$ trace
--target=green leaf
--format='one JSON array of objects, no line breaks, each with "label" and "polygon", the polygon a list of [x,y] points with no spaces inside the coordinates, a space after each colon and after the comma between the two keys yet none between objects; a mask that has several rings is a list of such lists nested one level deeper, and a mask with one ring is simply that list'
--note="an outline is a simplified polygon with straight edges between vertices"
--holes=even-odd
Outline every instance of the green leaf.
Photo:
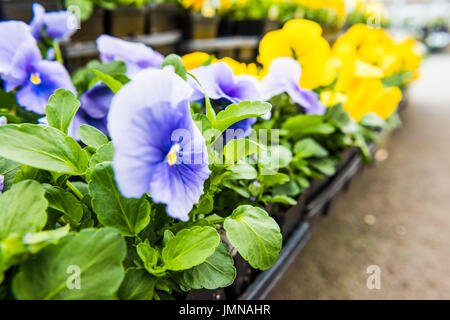
[{"label": "green leaf", "polygon": [[[93,71],[95,74],[98,80],[102,81],[111,91],[115,94],[122,88],[123,84],[121,81],[117,80],[111,75],[106,74],[98,70],[94,69]],[[96,79],[92,80],[96,82]]]},{"label": "green leaf", "polygon": [[207,194],[203,194],[205,195],[202,195],[197,206],[197,213],[205,215],[210,213],[213,211],[214,207],[214,199],[211,195]]},{"label": "green leaf", "polygon": [[326,116],[329,122],[333,124],[337,127],[344,131],[345,128],[351,124],[352,120],[348,113],[344,110],[343,105],[340,103],[327,110],[328,111]]},{"label": "green leaf", "polygon": [[142,243],[138,244],[136,248],[138,255],[144,264],[145,269],[151,274],[159,277],[165,275],[166,267],[164,266],[159,266],[158,263],[159,263],[161,254],[156,248],[151,247],[147,241]]},{"label": "green leaf", "polygon": [[78,100],[70,91],[63,89],[58,89],[49,99],[48,103],[46,107],[46,113],[48,124],[52,127],[56,128],[60,130],[67,135],[68,129],[76,113],[80,106],[80,102]]},{"label": "green leaf", "polygon": [[124,280],[118,292],[118,298],[121,300],[152,300],[154,296],[155,286],[157,282],[155,278],[148,274],[145,269],[130,268],[126,271]]},{"label": "green leaf", "polygon": [[195,289],[215,289],[221,287],[226,287],[232,284],[236,276],[236,270],[234,267],[234,261],[227,248],[222,242],[216,249],[214,253],[201,264],[183,272],[178,277],[179,281],[185,286]]},{"label": "green leaf", "polygon": [[335,128],[330,124],[324,122],[324,116],[318,115],[300,114],[290,118],[282,125],[282,129],[287,130],[288,134],[288,137],[295,138],[300,138],[306,135],[315,134],[322,134],[326,135],[334,132]]},{"label": "green leaf", "polygon": [[135,236],[149,224],[150,218],[150,205],[144,196],[140,199],[128,199],[122,196],[115,182],[113,169],[111,162],[105,162],[97,165],[93,170],[90,176],[91,180],[89,183],[89,191],[92,197],[92,205],[93,209],[98,216],[99,220],[103,225],[113,227],[121,231],[124,236]]},{"label": "green leaf", "polygon": [[80,175],[84,174],[88,166],[88,159],[86,154],[75,140],[64,135],[60,130],[46,126],[31,124],[13,125],[12,124],[0,126],[0,156],[33,167],[45,170],[74,175]]},{"label": "green leaf", "polygon": [[289,181],[290,179],[288,175],[278,172],[273,171],[269,171],[266,169],[263,174],[260,175],[259,178],[262,184],[263,182],[264,186],[268,187],[280,184],[283,184]]},{"label": "green leaf", "polygon": [[96,166],[97,164],[105,162],[109,162],[113,161],[114,151],[114,147],[112,143],[113,142],[108,142],[108,143],[98,148],[96,153],[92,156],[89,163],[89,167],[92,168]]},{"label": "green leaf", "polygon": [[193,78],[203,91],[205,98],[204,97],[206,109],[206,116],[208,120],[209,120],[211,124],[214,123],[214,122],[216,118],[216,114],[211,104],[211,102],[205,90],[202,85],[194,75],[188,72],[186,74]]},{"label": "green leaf", "polygon": [[69,225],[64,226],[53,230],[43,231],[35,233],[29,233],[24,236],[22,240],[24,244],[28,247],[28,251],[34,254],[38,252],[48,245],[56,243],[65,236],[69,233]]},{"label": "green leaf", "polygon": [[69,230],[69,225],[53,230],[45,231],[34,233],[28,233],[24,236],[12,235],[4,240],[0,241],[0,284],[2,281],[3,272],[12,266],[19,263],[25,259],[31,254],[35,254],[49,245],[57,243],[60,239],[68,234]]},{"label": "green leaf", "polygon": [[300,140],[295,144],[294,149],[294,153],[298,156],[302,158],[317,157],[324,157],[328,155],[328,151],[313,139],[311,138],[305,138],[301,140]]},{"label": "green leaf", "polygon": [[0,196],[0,239],[4,239],[13,234],[23,236],[28,233],[32,233],[40,230],[45,226],[47,218],[46,211],[48,203],[44,196],[45,192],[44,188],[37,182],[31,180],[27,180],[16,184],[9,190]]},{"label": "green leaf", "polygon": [[320,159],[310,160],[310,165],[314,168],[325,174],[329,176],[333,175],[335,172],[335,165],[333,160],[328,158],[322,158]]},{"label": "green leaf", "polygon": [[81,140],[85,145],[90,146],[96,149],[98,149],[109,141],[108,139],[102,132],[95,128],[91,126],[87,125],[81,125],[78,129],[78,134]]},{"label": "green leaf", "polygon": [[286,195],[275,195],[277,196],[269,197],[264,197],[263,199],[266,203],[270,202],[275,203],[280,203],[288,205],[296,205],[297,203],[298,202],[294,199]]},{"label": "green leaf", "polygon": [[273,266],[277,259],[282,246],[282,237],[278,224],[262,209],[248,205],[241,205],[233,211],[230,217],[226,218],[224,225],[229,240],[232,245],[237,248],[242,257],[248,261],[252,267],[265,270]]},{"label": "green leaf", "polygon": [[220,242],[220,237],[218,233],[214,228],[205,226],[205,227],[196,226],[191,228],[181,230],[172,238],[166,244],[162,251],[162,259],[167,269],[177,271],[189,269],[204,262],[207,258],[213,254]]},{"label": "green leaf", "polygon": [[14,178],[20,167],[20,164],[14,161],[1,157],[0,158],[0,175],[4,175],[4,181],[3,190],[1,191],[5,192],[10,188],[13,182]]},{"label": "green leaf", "polygon": [[94,3],[90,0],[65,0],[65,8],[69,9],[72,7],[78,8],[80,15],[80,20],[83,21],[87,20],[91,15],[93,11]]},{"label": "green leaf", "polygon": [[223,150],[223,154],[225,159],[225,164],[233,164],[241,159],[245,158],[250,155],[258,153],[263,150],[265,150],[265,147],[259,144],[255,141],[245,138],[240,138],[238,139],[234,139],[228,142],[225,146]]},{"label": "green leaf", "polygon": [[273,190],[274,194],[276,195],[280,195],[297,196],[301,191],[300,187],[297,184],[294,180],[291,180],[286,183],[280,185],[276,185]]},{"label": "green leaf", "polygon": [[[15,295],[18,299],[33,300],[59,300],[112,299],[114,294],[118,289],[124,277],[124,271],[121,263],[126,255],[126,245],[124,240],[117,230],[109,228],[101,229],[86,229],[77,234],[71,233],[60,240],[58,244],[46,247],[35,256],[30,258],[21,265],[19,271],[14,278],[12,287]],[[78,288],[76,278],[80,279]]]},{"label": "green leaf", "polygon": [[219,112],[214,122],[212,122],[212,127],[220,131],[220,132],[224,132],[228,128],[235,123],[242,120],[250,118],[257,117],[264,115],[270,111],[272,107],[270,103],[258,101],[252,102],[248,101],[244,101],[237,104],[232,104],[226,107],[226,109]]},{"label": "green leaf", "polygon": [[255,168],[249,164],[245,163],[236,163],[228,168],[228,169],[231,173],[228,178],[230,179],[237,180],[243,179],[248,180],[256,179],[257,175],[257,172]]},{"label": "green leaf", "polygon": [[83,208],[81,204],[77,198],[71,193],[67,192],[59,187],[53,186],[46,184],[44,187],[46,191],[45,196],[49,203],[49,207],[60,212],[69,217],[69,219],[77,224],[80,222],[83,216]]},{"label": "green leaf", "polygon": [[170,65],[174,68],[174,72],[187,82],[187,76],[186,72],[187,72],[182,60],[178,55],[174,54],[169,54],[165,59],[162,64],[161,68],[163,69],[165,67]]},{"label": "green leaf", "polygon": [[260,152],[258,156],[258,163],[265,168],[274,169],[282,168],[287,167],[292,160],[292,152],[286,147],[282,145],[272,145],[265,151]]},{"label": "green leaf", "polygon": [[361,118],[360,123],[361,125],[374,128],[384,128],[386,125],[386,121],[376,114],[374,113],[369,113],[367,114],[366,114]]}]

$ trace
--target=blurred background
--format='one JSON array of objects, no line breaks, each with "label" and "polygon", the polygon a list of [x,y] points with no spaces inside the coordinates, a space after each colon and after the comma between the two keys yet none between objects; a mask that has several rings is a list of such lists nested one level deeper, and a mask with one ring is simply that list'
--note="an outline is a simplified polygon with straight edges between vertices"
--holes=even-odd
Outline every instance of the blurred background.
[{"label": "blurred background", "polygon": [[[402,127],[385,139],[376,154],[374,164],[354,179],[345,193],[332,202],[326,217],[315,225],[309,243],[272,289],[269,299],[450,299],[450,165],[450,48],[450,1],[393,0],[389,1],[241,0],[160,0],[156,1],[134,0],[48,0],[42,1],[0,0],[0,20],[14,19],[29,22],[33,17],[32,2],[40,2],[49,11],[65,8],[73,12],[80,20],[80,28],[70,41],[61,42],[62,53],[67,68],[72,72],[98,56],[95,40],[99,35],[106,33],[129,40],[142,42],[164,54],[175,52],[181,55],[197,51],[214,54],[217,58],[230,57],[242,62],[255,62],[259,41],[265,33],[280,28],[284,22],[294,18],[305,18],[321,23],[326,38],[331,44],[353,24],[363,23],[375,28],[386,28],[397,37],[411,36],[421,42],[421,49],[427,57],[422,65],[420,79],[411,86],[407,94],[408,106],[402,117]],[[367,285],[368,268],[375,265],[381,272],[381,289],[370,290]]]}]

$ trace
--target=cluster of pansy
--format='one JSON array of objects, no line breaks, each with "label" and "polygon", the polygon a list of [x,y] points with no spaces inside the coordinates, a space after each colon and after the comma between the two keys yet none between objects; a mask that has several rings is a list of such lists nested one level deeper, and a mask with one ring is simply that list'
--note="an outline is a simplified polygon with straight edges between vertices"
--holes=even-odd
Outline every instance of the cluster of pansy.
[{"label": "cluster of pansy", "polygon": [[[175,74],[169,66],[161,71],[162,56],[147,47],[102,35],[97,42],[102,61],[107,62],[115,60],[125,61],[127,68],[127,74],[132,79],[115,95],[102,83],[97,84],[80,97],[81,106],[72,125],[74,133],[80,124],[86,123],[96,126],[103,131],[106,125],[115,147],[114,165],[117,183],[122,193],[128,197],[139,197],[148,191],[156,203],[166,203],[168,215],[187,221],[190,210],[203,193],[203,184],[209,176],[208,157],[204,139],[195,125],[190,114],[189,102],[204,102],[205,95],[214,103],[219,103],[224,110],[231,104],[247,101],[269,100],[274,96],[285,92],[309,114],[324,114],[325,108],[319,100],[318,93],[300,87],[301,67],[294,59],[283,57],[274,60],[268,73],[261,81],[249,75],[235,75],[232,69],[223,61],[193,68],[190,72],[191,76],[185,81]],[[241,138],[249,135],[256,118],[240,120],[229,128],[234,130],[234,138]],[[96,118],[103,122],[99,125],[92,121],[92,114],[100,115]],[[86,94],[91,96],[88,104],[84,98]],[[173,139],[177,132],[181,133],[179,139]],[[104,88],[97,92],[97,88]],[[263,117],[268,118],[270,113]]]},{"label": "cluster of pansy", "polygon": [[[295,60],[301,65],[302,75],[300,81],[300,87],[320,92],[320,102],[329,107],[341,102],[353,119],[358,121],[365,115],[369,113],[375,113],[384,119],[388,118],[395,110],[401,98],[401,89],[418,76],[418,70],[422,57],[416,41],[411,38],[395,40],[385,30],[373,28],[360,24],[352,27],[338,39],[331,48],[328,43],[322,36],[322,29],[319,24],[309,20],[295,19],[287,22],[282,29],[271,32],[264,36],[260,43],[258,61],[263,67],[259,69],[253,64],[246,65],[230,59],[223,59],[237,74],[249,74],[261,80],[270,70],[273,61],[280,57],[288,57]],[[193,53],[182,58],[188,66],[195,66],[206,62],[204,53]]]},{"label": "cluster of pansy", "polygon": [[38,44],[45,37],[57,41],[66,39],[76,31],[76,21],[73,15],[65,11],[52,12],[46,13],[43,7],[39,4],[33,4],[34,17],[29,25],[19,21],[8,21],[0,23],[0,73],[4,89],[8,92],[16,90],[17,103],[28,111],[32,111],[38,114],[44,114],[49,97],[60,87],[75,92],[69,73],[60,62],[45,59],[48,51],[42,52]]},{"label": "cluster of pansy", "polygon": [[[76,138],[79,125],[86,124],[94,126],[112,137],[115,149],[114,166],[117,183],[123,195],[130,197],[139,197],[148,192],[156,203],[166,203],[168,215],[187,221],[190,212],[203,193],[203,186],[209,175],[208,156],[204,139],[191,117],[190,102],[203,103],[205,96],[222,109],[244,101],[267,101],[281,94],[287,94],[292,102],[302,107],[304,113],[312,115],[325,115],[328,106],[341,102],[355,120],[360,120],[363,115],[374,112],[386,119],[395,109],[401,97],[398,87],[384,87],[380,79],[396,72],[416,70],[418,60],[410,61],[411,42],[396,44],[384,33],[359,26],[352,28],[331,47],[322,36],[321,27],[315,22],[299,19],[289,21],[282,29],[268,33],[261,41],[258,60],[263,68],[239,63],[229,58],[218,60],[203,53],[196,53],[182,57],[190,76],[185,80],[179,77],[170,66],[161,70],[164,57],[147,46],[104,35],[98,38],[97,45],[102,63],[122,60],[126,66],[126,75],[130,81],[116,94],[105,84],[99,81],[91,85],[87,91],[80,94],[80,106],[68,133]],[[58,88],[64,88],[75,93],[70,77],[62,65],[57,62],[42,59],[30,26],[23,23],[11,21],[0,24],[0,33],[18,35],[10,41],[24,50],[12,51],[5,42],[0,61],[0,68],[7,92],[18,88],[16,101],[26,109],[43,115],[49,96]],[[229,128],[235,130],[234,139],[248,136],[257,119],[249,117],[234,124]],[[51,19],[44,19],[36,12],[34,25],[41,25],[44,31],[51,30]],[[381,48],[399,49],[382,51],[381,58],[368,55],[371,50],[378,54]],[[270,119],[270,113],[261,118]]]}]

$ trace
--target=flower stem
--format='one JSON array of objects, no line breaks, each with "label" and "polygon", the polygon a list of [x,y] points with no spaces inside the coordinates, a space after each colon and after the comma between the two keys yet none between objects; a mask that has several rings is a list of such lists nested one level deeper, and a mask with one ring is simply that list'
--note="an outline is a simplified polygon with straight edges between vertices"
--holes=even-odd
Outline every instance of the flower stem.
[{"label": "flower stem", "polygon": [[66,182],[67,187],[76,195],[79,200],[82,200],[84,197],[82,193],[68,180]]},{"label": "flower stem", "polygon": [[62,56],[61,50],[58,42],[54,41],[53,42],[53,47],[55,51],[55,54],[56,60],[62,64],[64,63]]}]

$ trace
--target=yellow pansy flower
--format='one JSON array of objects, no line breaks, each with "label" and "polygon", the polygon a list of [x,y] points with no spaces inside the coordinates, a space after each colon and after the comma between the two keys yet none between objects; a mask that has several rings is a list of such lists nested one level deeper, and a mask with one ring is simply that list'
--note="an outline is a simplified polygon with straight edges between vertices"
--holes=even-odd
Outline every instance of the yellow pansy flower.
[{"label": "yellow pansy flower", "polygon": [[319,24],[310,20],[300,19],[294,19],[287,22],[282,29],[277,30],[267,33],[260,42],[258,60],[263,66],[267,70],[272,60],[282,56],[295,58],[302,65],[302,75],[300,84],[303,88],[312,89],[329,84],[334,78],[334,71],[331,64],[327,63],[330,58],[330,47],[328,43],[322,36],[322,30]]},{"label": "yellow pansy flower", "polygon": [[203,52],[193,52],[182,56],[182,59],[183,63],[187,70],[191,70],[196,68],[200,66],[206,62],[210,59],[210,54]]}]

